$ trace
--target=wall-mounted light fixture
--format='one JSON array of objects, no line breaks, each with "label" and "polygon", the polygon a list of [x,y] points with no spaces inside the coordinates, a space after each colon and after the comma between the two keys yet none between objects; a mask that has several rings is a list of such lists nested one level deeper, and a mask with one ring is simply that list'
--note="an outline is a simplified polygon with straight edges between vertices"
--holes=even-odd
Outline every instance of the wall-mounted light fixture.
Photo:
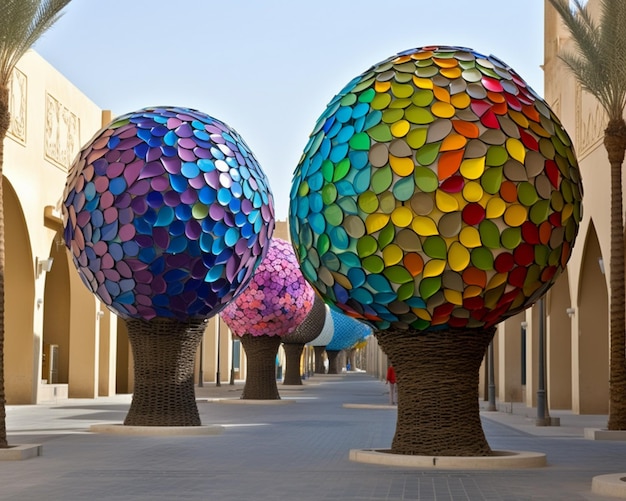
[{"label": "wall-mounted light fixture", "polygon": [[41,259],[37,257],[36,258],[36,269],[37,277],[38,277],[44,272],[49,272],[51,269],[54,259],[50,257],[46,259]]},{"label": "wall-mounted light fixture", "polygon": [[566,312],[570,319],[571,318],[575,315],[575,308],[569,307],[565,310]]},{"label": "wall-mounted light fixture", "polygon": [[598,262],[601,272],[604,276],[605,273],[605,270],[603,258],[600,257],[598,260]]}]

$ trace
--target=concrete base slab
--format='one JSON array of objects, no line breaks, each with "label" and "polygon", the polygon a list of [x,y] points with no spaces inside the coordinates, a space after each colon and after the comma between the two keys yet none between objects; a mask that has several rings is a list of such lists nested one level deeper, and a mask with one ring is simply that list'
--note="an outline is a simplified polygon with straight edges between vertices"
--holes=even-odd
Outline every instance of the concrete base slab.
[{"label": "concrete base slab", "polygon": [[397,410],[397,405],[385,404],[364,404],[348,403],[344,403],[343,406],[344,408],[367,409],[392,409]]},{"label": "concrete base slab", "polygon": [[434,469],[465,469],[469,470],[498,469],[512,469],[541,467],[546,465],[546,454],[523,451],[493,451],[494,456],[425,456],[393,454],[385,450],[361,449],[352,449],[349,453],[349,459],[356,462],[416,468]]},{"label": "concrete base slab", "polygon": [[619,473],[615,474],[610,474],[593,477],[592,482],[592,492],[600,495],[616,497],[622,498],[626,498],[626,473]]},{"label": "concrete base slab", "polygon": [[586,439],[595,440],[624,441],[626,441],[626,431],[622,430],[612,430],[592,428],[584,428],[584,436]]},{"label": "concrete base slab", "polygon": [[215,399],[209,401],[213,402],[227,404],[257,405],[280,405],[291,404],[296,403],[296,400],[274,399]]},{"label": "concrete base slab", "polygon": [[25,444],[21,445],[9,445],[9,448],[4,449],[0,449],[0,461],[15,461],[24,460],[40,456],[42,455],[43,446],[39,444]]},{"label": "concrete base slab", "polygon": [[89,431],[96,433],[102,433],[124,435],[161,435],[165,436],[202,435],[218,435],[222,434],[224,428],[220,425],[183,426],[128,426],[121,424],[98,424],[90,426]]}]

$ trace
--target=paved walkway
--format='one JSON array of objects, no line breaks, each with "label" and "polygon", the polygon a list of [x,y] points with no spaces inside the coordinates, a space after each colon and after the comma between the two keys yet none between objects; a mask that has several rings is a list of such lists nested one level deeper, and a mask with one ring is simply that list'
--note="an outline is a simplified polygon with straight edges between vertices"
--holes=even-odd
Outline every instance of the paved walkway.
[{"label": "paved walkway", "polygon": [[302,387],[278,386],[283,399],[295,399],[294,405],[227,405],[213,399],[239,397],[242,386],[224,384],[218,389],[212,384],[196,390],[203,424],[224,424],[224,433],[217,436],[133,436],[88,433],[91,424],[123,422],[131,398],[127,395],[89,400],[72,399],[55,405],[8,406],[7,419],[10,443],[43,443],[43,456],[31,460],[0,463],[0,500],[31,501],[161,501],[165,500],[236,501],[453,500],[564,500],[615,500],[591,493],[591,478],[601,474],[626,472],[626,443],[584,440],[583,428],[606,426],[606,416],[576,416],[569,413],[551,413],[562,418],[560,427],[535,427],[533,410],[514,403],[513,412],[482,412],[484,430],[493,449],[526,450],[547,453],[547,468],[493,471],[422,470],[357,463],[347,460],[350,448],[389,448],[395,428],[395,408],[345,408],[344,403],[387,404],[386,385],[361,372],[336,376],[320,375],[307,379]]}]

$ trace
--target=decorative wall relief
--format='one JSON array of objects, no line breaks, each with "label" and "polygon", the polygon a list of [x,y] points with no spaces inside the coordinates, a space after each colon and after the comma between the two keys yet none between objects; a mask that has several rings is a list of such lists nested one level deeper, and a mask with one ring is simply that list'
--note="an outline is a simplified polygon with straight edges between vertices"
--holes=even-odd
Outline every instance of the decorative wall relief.
[{"label": "decorative wall relief", "polygon": [[81,144],[80,135],[80,123],[79,118],[59,101],[46,92],[45,112],[46,116],[44,142],[44,151],[46,159],[59,166],[66,172],[79,149]]},{"label": "decorative wall relief", "polygon": [[12,75],[9,91],[9,102],[10,122],[8,132],[8,136],[25,145],[26,139],[26,121],[27,99],[27,78],[25,74],[16,68],[15,68]]},{"label": "decorative wall relief", "polygon": [[596,148],[602,145],[602,141],[604,134],[604,127],[607,122],[607,118],[603,109],[598,103],[593,96],[582,90],[581,86],[577,82],[576,87],[576,147],[578,158],[583,158]]}]

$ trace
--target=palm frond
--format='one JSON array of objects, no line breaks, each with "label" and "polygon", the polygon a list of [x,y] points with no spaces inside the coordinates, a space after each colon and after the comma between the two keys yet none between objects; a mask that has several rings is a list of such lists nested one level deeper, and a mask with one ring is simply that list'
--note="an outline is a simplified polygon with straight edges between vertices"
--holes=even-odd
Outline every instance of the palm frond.
[{"label": "palm frond", "polygon": [[626,31],[622,29],[626,22],[626,2],[611,0],[601,0],[601,11],[600,22],[596,23],[581,0],[573,0],[571,9],[569,0],[549,0],[563,21],[570,33],[575,46],[575,53],[565,52],[559,56],[572,72],[583,88],[594,96],[605,110],[610,118],[620,118],[626,105]]},{"label": "palm frond", "polygon": [[0,4],[0,85],[6,85],[13,69],[19,60],[25,53],[58,19],[61,15],[61,10],[72,0],[3,0]]}]

